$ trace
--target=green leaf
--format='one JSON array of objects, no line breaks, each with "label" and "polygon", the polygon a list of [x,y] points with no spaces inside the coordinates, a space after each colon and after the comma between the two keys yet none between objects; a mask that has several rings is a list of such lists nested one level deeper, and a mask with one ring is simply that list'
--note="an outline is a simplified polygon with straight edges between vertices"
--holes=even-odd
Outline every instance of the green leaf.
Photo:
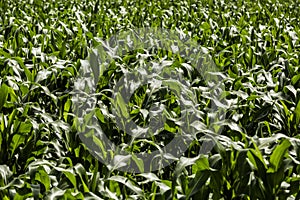
[{"label": "green leaf", "polygon": [[18,130],[18,133],[27,134],[31,132],[33,126],[32,125],[30,121],[29,120],[25,122],[21,122],[20,126]]},{"label": "green leaf", "polygon": [[47,191],[51,190],[50,189],[51,184],[49,175],[45,170],[43,167],[39,167],[39,168],[36,174],[35,175],[35,179],[39,181],[45,186],[46,190]]},{"label": "green leaf", "polygon": [[100,175],[98,171],[99,169],[99,163],[97,160],[95,163],[95,166],[93,170],[92,181],[91,180],[89,187],[90,185],[91,191],[92,192],[96,192],[96,189],[98,184],[97,184],[100,177]]},{"label": "green leaf", "polygon": [[293,76],[291,80],[292,85],[295,85],[300,79],[300,74]]},{"label": "green leaf", "polygon": [[0,111],[2,111],[2,109],[7,99],[8,95],[8,86],[6,84],[2,84],[0,88],[0,95],[1,93],[0,98]]},{"label": "green leaf", "polygon": [[139,170],[141,173],[144,172],[144,161],[140,158],[139,158],[134,154],[133,153],[131,159],[135,162],[139,169]]},{"label": "green leaf", "polygon": [[199,158],[200,157],[191,158],[181,157],[177,165],[176,166],[174,173],[174,177],[178,177],[180,173],[184,170],[184,168],[188,166],[193,165],[196,163]]},{"label": "green leaf", "polygon": [[115,181],[121,183],[130,189],[138,195],[141,196],[143,196],[143,190],[138,187],[137,186],[133,184],[133,182],[129,180],[129,179],[122,176],[113,176],[107,179],[110,180]]},{"label": "green leaf", "polygon": [[200,157],[192,167],[193,173],[195,173],[195,174],[199,171],[210,170],[209,162],[207,157],[201,156],[203,157]]},{"label": "green leaf", "polygon": [[22,134],[15,134],[12,139],[10,146],[11,150],[11,154],[14,155],[15,150],[22,144],[25,142],[25,136]]},{"label": "green leaf", "polygon": [[[86,184],[84,178],[86,175],[86,171],[82,165],[80,164],[78,164],[74,166],[76,172],[79,176],[83,187],[84,192],[89,192],[89,189]],[[73,183],[75,183],[74,180]]]},{"label": "green leaf", "polygon": [[101,153],[103,157],[101,158],[104,160],[108,159],[107,158],[107,152],[105,146],[105,145],[102,140],[100,140],[97,136],[93,134],[92,136],[93,140],[93,141],[97,146],[97,147],[101,149]]},{"label": "green leaf", "polygon": [[175,191],[175,189],[177,184],[177,180],[180,176],[182,173],[182,172],[187,166],[194,165],[199,158],[200,157],[191,158],[181,157],[179,161],[176,166],[173,176],[172,185],[172,194],[174,197]]},{"label": "green leaf", "polygon": [[63,170],[63,174],[67,177],[74,187],[75,188],[77,188],[77,183],[76,178],[73,172],[67,170]]},{"label": "green leaf", "polygon": [[201,171],[197,172],[196,176],[195,177],[189,184],[189,190],[188,190],[186,199],[190,199],[193,195],[200,191],[200,190],[206,182],[210,176],[210,174],[208,170],[203,170],[205,171]]},{"label": "green leaf", "polygon": [[117,109],[117,110],[121,111],[122,116],[126,118],[124,119],[128,119],[129,117],[128,108],[127,110],[127,105],[126,105],[122,96],[120,93],[117,93],[116,98],[116,105],[115,105]]},{"label": "green leaf", "polygon": [[261,152],[254,141],[252,140],[254,148],[253,150],[251,147],[250,152],[249,150],[247,154],[249,158],[253,165],[254,163],[255,167],[258,167],[254,157],[253,156],[257,157],[261,163],[262,164],[263,164],[264,169],[257,169],[259,170],[263,170],[267,169],[267,166],[264,160],[263,156]]},{"label": "green leaf", "polygon": [[210,30],[211,27],[210,27],[209,23],[205,22],[203,22],[200,26],[201,28],[205,30],[205,31]]},{"label": "green leaf", "polygon": [[299,100],[296,107],[294,111],[295,120],[296,126],[298,126],[300,122],[300,100]]},{"label": "green leaf", "polygon": [[291,145],[290,141],[286,139],[284,139],[281,144],[277,146],[273,152],[270,157],[270,167],[267,172],[274,173],[272,172],[277,172],[278,168],[279,170],[280,165],[282,162],[285,154],[288,149]]},{"label": "green leaf", "polygon": [[25,66],[23,61],[21,57],[15,57],[14,59],[17,61],[24,71],[26,76],[27,80],[31,82],[33,81],[33,77],[32,74],[28,68],[28,67]]}]

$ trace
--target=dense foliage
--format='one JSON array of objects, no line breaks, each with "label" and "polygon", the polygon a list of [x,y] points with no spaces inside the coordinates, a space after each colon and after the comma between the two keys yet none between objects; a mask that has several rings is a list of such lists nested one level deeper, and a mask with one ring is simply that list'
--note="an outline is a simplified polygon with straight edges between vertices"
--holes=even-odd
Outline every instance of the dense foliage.
[{"label": "dense foliage", "polygon": [[[299,0],[228,1],[224,0],[144,1],[54,0],[48,1],[36,0],[0,0],[0,190],[0,199],[171,199],[300,199],[300,78],[299,67],[300,43]],[[158,27],[183,31],[205,48],[221,71],[226,90],[223,95],[226,109],[226,121],[218,126],[223,127],[221,134],[217,135],[215,148],[208,155],[199,155],[201,141],[194,140],[185,155],[169,166],[152,173],[131,174],[108,168],[93,157],[77,135],[77,120],[72,111],[71,91],[74,81],[88,54],[89,49],[99,44],[99,38],[105,39],[119,31],[137,27]],[[112,135],[107,137],[127,138],[116,127],[114,121],[101,121]],[[146,98],[146,89],[142,87],[135,95],[132,104],[141,104]],[[116,67],[105,74],[112,79],[99,78],[103,83],[118,78],[119,69]],[[139,123],[143,123],[143,116],[138,108],[131,113]],[[210,104],[210,100],[198,93],[203,103],[203,109]],[[172,105],[172,93],[166,93],[163,97]],[[170,132],[176,130],[175,125],[171,123],[165,128]],[[135,151],[141,150],[139,143],[135,143]],[[204,128],[210,121],[203,119],[202,123]],[[102,99],[104,104],[109,104],[108,100]],[[123,62],[130,62],[125,56]]]}]

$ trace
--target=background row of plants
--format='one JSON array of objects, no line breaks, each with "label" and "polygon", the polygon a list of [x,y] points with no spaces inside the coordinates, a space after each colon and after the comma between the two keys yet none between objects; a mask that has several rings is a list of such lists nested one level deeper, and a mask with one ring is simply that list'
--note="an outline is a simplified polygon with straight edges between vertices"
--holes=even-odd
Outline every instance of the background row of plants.
[{"label": "background row of plants", "polygon": [[[284,0],[242,1],[209,0],[159,1],[138,1],[54,0],[50,1],[0,0],[0,190],[0,199],[177,199],[300,199],[300,193],[300,126],[300,79],[299,66],[300,44],[299,1]],[[228,103],[226,110],[226,122],[220,125],[224,129],[216,138],[216,144],[213,150],[205,155],[198,154],[201,148],[201,137],[209,125],[207,120],[200,121],[203,129],[184,155],[170,166],[152,173],[131,174],[108,168],[92,156],[85,145],[80,141],[77,131],[78,121],[72,110],[71,91],[79,70],[83,67],[90,48],[99,45],[99,39],[106,39],[119,31],[142,27],[160,27],[184,32],[196,41],[209,53],[222,74],[226,91],[223,95],[224,101]],[[147,94],[144,86],[131,101],[139,106],[132,114],[137,121],[144,119],[141,110]],[[118,130],[114,122],[102,120],[112,140],[125,137],[123,132]],[[105,83],[117,80],[120,69],[116,66],[101,79]],[[169,133],[176,132],[176,126],[171,123],[164,127]],[[210,100],[198,93],[204,107],[210,105]],[[125,57],[121,62],[129,64],[131,60]],[[172,99],[172,94],[164,94],[163,98]],[[102,103],[109,107],[109,102],[102,98]],[[135,143],[136,150],[142,150],[138,143]]]}]

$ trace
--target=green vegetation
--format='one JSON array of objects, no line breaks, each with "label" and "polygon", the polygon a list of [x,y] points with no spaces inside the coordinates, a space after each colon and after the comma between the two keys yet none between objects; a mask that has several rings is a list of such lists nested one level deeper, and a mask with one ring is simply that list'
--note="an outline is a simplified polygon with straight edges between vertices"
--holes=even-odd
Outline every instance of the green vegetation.
[{"label": "green vegetation", "polygon": [[[0,199],[149,199],[153,200],[176,199],[300,199],[300,66],[299,62],[300,50],[300,2],[296,0],[229,1],[225,0],[142,1],[58,0],[45,1],[39,0],[0,0],[0,192]],[[206,155],[199,155],[202,142],[200,139],[209,123],[205,116],[205,108],[211,104],[210,99],[199,92],[200,107],[204,113],[204,119],[199,121],[203,128],[182,157],[167,167],[151,173],[132,174],[111,169],[94,158],[77,134],[78,120],[72,109],[71,93],[74,82],[88,55],[89,49],[100,44],[99,38],[106,39],[119,31],[140,27],[158,27],[181,31],[189,35],[210,54],[222,74],[226,91],[222,95],[223,100],[231,106],[226,107],[226,120],[218,126],[223,128],[221,133],[215,137],[216,144],[213,150]],[[178,107],[171,92],[155,91],[153,97],[147,93],[147,86],[142,86],[130,100],[131,106],[140,105],[130,113],[136,122],[142,124],[146,122],[140,109],[146,98],[155,101],[165,99],[170,112],[179,114]],[[110,135],[106,135],[116,143],[128,142],[127,134],[118,129],[114,121],[107,119],[98,109],[97,117]],[[118,65],[112,65],[110,69],[100,77],[98,92],[119,79],[122,73]],[[176,133],[176,124],[171,122],[165,125],[166,133]],[[122,57],[120,61],[129,65],[135,58],[136,52],[131,55]],[[137,142],[130,147],[135,151],[142,151],[146,149]],[[161,138],[149,138],[146,142],[168,140],[167,134]],[[110,105],[108,98],[101,97],[99,101],[106,106]],[[156,59],[164,57],[162,53],[157,55]],[[177,65],[182,68],[184,59]],[[199,88],[205,87],[200,81]]]}]

